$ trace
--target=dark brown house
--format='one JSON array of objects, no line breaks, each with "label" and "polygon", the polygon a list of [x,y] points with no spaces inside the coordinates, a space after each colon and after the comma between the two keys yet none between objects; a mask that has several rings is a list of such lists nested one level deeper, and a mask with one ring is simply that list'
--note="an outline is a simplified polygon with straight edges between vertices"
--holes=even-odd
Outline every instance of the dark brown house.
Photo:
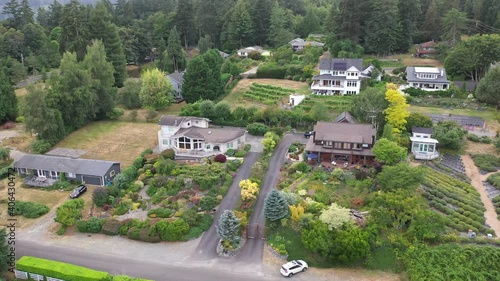
[{"label": "dark brown house", "polygon": [[371,124],[338,123],[328,122],[318,122],[314,127],[314,133],[307,143],[306,150],[309,161],[316,160],[319,162],[341,162],[351,164],[364,164],[369,163],[374,160],[374,155],[372,151],[373,146],[376,140],[376,131]]}]

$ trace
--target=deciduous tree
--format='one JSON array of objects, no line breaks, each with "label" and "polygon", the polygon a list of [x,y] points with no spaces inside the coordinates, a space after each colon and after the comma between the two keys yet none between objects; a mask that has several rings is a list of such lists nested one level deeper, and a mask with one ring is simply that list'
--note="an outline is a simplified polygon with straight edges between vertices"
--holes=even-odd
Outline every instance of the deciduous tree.
[{"label": "deciduous tree", "polygon": [[411,133],[413,127],[433,128],[433,122],[431,118],[423,114],[419,113],[410,113],[410,114],[407,119],[406,127],[406,131]]},{"label": "deciduous tree", "polygon": [[416,168],[412,168],[407,162],[403,162],[393,166],[384,166],[382,170],[377,177],[377,179],[380,189],[386,191],[392,191],[398,189],[405,189],[410,191],[414,191],[419,185],[423,179],[423,175],[422,170]]},{"label": "deciduous tree", "polygon": [[145,108],[158,109],[162,109],[171,104],[173,100],[173,87],[163,72],[155,68],[155,69],[146,70],[141,76],[142,84],[141,90],[139,94],[140,96],[141,102]]},{"label": "deciduous tree", "polygon": [[255,200],[257,195],[259,191],[259,184],[248,179],[245,180],[241,180],[239,184],[239,186],[241,190],[241,197],[243,201],[246,201]]},{"label": "deciduous tree", "polygon": [[15,94],[14,90],[6,74],[4,69],[0,69],[0,124],[6,121],[15,121],[17,114],[17,98]]},{"label": "deciduous tree", "polygon": [[500,109],[500,91],[497,89],[500,89],[500,67],[496,67],[489,70],[486,74],[483,79],[481,79],[479,83],[475,92],[475,95],[478,100],[495,106]]},{"label": "deciduous tree", "polygon": [[340,206],[335,203],[332,203],[326,210],[322,211],[320,217],[319,215],[319,219],[323,222],[328,225],[328,229],[331,230],[339,228],[349,221],[350,221],[351,214],[350,216],[350,210],[346,208],[344,208]]},{"label": "deciduous tree", "polygon": [[399,90],[392,88],[395,85],[389,85],[385,95],[386,95],[386,99],[389,103],[389,105],[385,111],[387,123],[391,125],[395,133],[399,133],[406,128],[405,126],[407,122],[406,120],[410,114],[408,110],[409,106],[406,102],[405,98]]},{"label": "deciduous tree", "polygon": [[466,134],[466,130],[465,130],[457,123],[453,121],[440,121],[434,129],[433,131],[433,135],[439,142],[439,146],[440,146],[452,149],[460,149],[463,144],[463,139]]},{"label": "deciduous tree", "polygon": [[375,155],[376,160],[388,165],[394,165],[402,161],[407,157],[407,153],[405,148],[399,146],[396,142],[392,141],[382,138],[376,142],[373,148],[373,152]]}]

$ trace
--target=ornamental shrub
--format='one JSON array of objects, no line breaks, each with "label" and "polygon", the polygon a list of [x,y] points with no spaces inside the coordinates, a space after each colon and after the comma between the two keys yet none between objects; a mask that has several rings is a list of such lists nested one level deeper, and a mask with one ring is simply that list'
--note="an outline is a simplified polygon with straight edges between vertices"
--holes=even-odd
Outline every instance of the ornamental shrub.
[{"label": "ornamental shrub", "polygon": [[175,160],[175,151],[172,149],[167,149],[163,151],[160,154],[161,157],[165,159]]},{"label": "ornamental shrub", "polygon": [[222,214],[216,226],[217,232],[220,238],[224,241],[236,242],[239,237],[240,220],[236,216],[233,211],[229,210],[225,210]]},{"label": "ornamental shrub", "polygon": [[158,233],[162,241],[180,241],[189,231],[189,225],[181,218],[171,222],[167,222],[166,220],[162,220],[156,223],[151,230],[152,233]]},{"label": "ornamental shrub", "polygon": [[107,202],[109,198],[109,193],[107,189],[103,187],[97,187],[93,192],[92,197],[94,204],[99,207],[103,207]]},{"label": "ornamental shrub", "polygon": [[212,196],[204,196],[200,201],[200,208],[203,210],[211,210],[217,206],[217,202],[218,203],[216,198]]},{"label": "ornamental shrub", "polygon": [[224,163],[225,163],[227,159],[225,155],[221,154],[219,154],[215,156],[214,159],[215,162]]},{"label": "ornamental shrub", "polygon": [[52,146],[52,144],[47,141],[43,140],[35,140],[30,146],[30,150],[32,153],[39,154],[43,154],[50,150],[50,149]]},{"label": "ornamental shrub", "polygon": [[263,136],[269,131],[269,127],[267,125],[260,123],[253,123],[248,125],[247,125],[246,129],[250,135]]},{"label": "ornamental shrub", "polygon": [[81,218],[81,212],[83,209],[84,203],[83,199],[80,198],[67,201],[57,208],[55,221],[60,223],[65,226],[70,226],[75,224],[77,220]]},{"label": "ornamental shrub", "polygon": [[264,212],[265,218],[271,221],[276,221],[280,220],[289,216],[289,210],[288,203],[283,195],[277,190],[273,189],[267,196],[265,200]]},{"label": "ornamental shrub", "polygon": [[119,220],[112,218],[110,218],[105,221],[101,229],[102,233],[108,235],[118,235],[120,232],[120,228],[122,224]]}]

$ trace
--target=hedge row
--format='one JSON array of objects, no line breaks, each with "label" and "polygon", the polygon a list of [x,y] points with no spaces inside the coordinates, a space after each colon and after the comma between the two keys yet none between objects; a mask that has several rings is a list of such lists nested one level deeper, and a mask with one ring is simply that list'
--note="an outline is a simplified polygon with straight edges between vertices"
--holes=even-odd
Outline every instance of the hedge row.
[{"label": "hedge row", "polygon": [[13,209],[9,208],[10,215],[14,216],[21,215],[22,215],[27,218],[37,218],[49,212],[49,208],[48,207],[44,205],[39,203],[31,202],[16,201],[15,203],[15,207]]},{"label": "hedge row", "polygon": [[451,89],[445,90],[431,91],[427,91],[420,89],[411,87],[404,90],[403,91],[413,97],[427,96],[432,95],[432,96],[447,97],[451,97],[456,91]]},{"label": "hedge row", "polygon": [[68,281],[92,281],[96,280],[103,281],[153,281],[153,280],[129,277],[124,275],[112,276],[108,273],[66,263],[55,261],[29,256],[24,256],[16,262],[16,269],[18,270],[60,279]]}]

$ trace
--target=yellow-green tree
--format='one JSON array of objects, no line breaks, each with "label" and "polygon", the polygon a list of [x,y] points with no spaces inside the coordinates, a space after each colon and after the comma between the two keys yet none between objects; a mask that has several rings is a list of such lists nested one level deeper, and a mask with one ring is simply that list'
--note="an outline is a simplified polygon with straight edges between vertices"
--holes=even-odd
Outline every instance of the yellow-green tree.
[{"label": "yellow-green tree", "polygon": [[259,187],[257,183],[252,181],[248,179],[240,181],[239,185],[241,189],[241,197],[243,201],[246,201],[255,200],[257,195],[259,191]]},{"label": "yellow-green tree", "polygon": [[155,110],[164,108],[169,105],[173,102],[173,87],[166,77],[164,73],[158,69],[154,68],[145,71],[141,76],[142,84],[139,96],[144,108],[157,109]]},{"label": "yellow-green tree", "polygon": [[404,131],[407,121],[406,119],[410,116],[410,112],[408,110],[409,106],[406,102],[406,99],[394,84],[387,84],[386,89],[385,99],[389,102],[389,106],[384,112],[386,116],[386,120],[388,124],[392,126],[394,133],[400,133],[403,129]]},{"label": "yellow-green tree", "polygon": [[291,220],[294,221],[300,221],[304,215],[304,207],[301,205],[293,206],[295,205],[290,205],[289,207],[291,215]]}]

